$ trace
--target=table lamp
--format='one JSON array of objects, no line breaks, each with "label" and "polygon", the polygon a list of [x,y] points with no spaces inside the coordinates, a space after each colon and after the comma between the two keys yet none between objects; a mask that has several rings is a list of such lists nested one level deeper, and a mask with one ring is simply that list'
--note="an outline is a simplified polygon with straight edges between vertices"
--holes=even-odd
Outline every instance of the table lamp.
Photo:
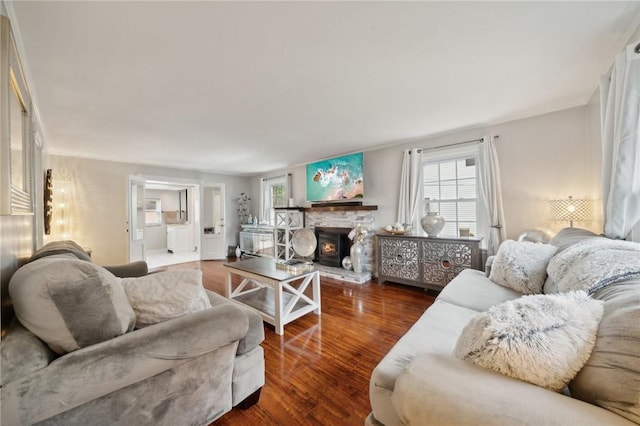
[{"label": "table lamp", "polygon": [[573,227],[573,221],[588,221],[593,220],[593,200],[589,199],[574,199],[571,195],[566,199],[550,200],[550,212],[551,220],[558,221],[570,221],[570,227]]}]

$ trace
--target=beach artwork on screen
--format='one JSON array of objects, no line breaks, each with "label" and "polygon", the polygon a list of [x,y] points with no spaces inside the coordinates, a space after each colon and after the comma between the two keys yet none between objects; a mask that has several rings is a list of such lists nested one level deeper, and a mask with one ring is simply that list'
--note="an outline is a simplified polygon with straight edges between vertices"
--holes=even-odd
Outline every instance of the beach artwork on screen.
[{"label": "beach artwork on screen", "polygon": [[363,189],[363,152],[307,164],[306,176],[307,184],[307,201],[336,201],[345,200],[362,199],[364,194]]}]

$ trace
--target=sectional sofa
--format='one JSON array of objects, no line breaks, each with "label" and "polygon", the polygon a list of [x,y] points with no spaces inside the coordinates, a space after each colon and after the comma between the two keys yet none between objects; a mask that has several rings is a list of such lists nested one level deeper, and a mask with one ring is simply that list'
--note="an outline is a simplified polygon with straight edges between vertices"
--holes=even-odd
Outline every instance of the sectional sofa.
[{"label": "sectional sofa", "polygon": [[[373,371],[370,381],[370,399],[372,411],[366,421],[367,425],[615,425],[632,425],[640,423],[640,244],[612,241],[584,230],[568,228],[558,233],[550,242],[551,257],[544,264],[540,295],[526,294],[495,283],[494,270],[488,273],[472,270],[463,271],[440,293],[435,302],[385,356]],[[571,341],[576,333],[559,321],[528,333],[523,339],[540,334],[569,331],[562,339],[551,340],[537,355],[527,358],[527,374],[548,376],[552,367],[537,363],[548,358],[554,366],[558,360],[576,355],[584,344],[586,350],[576,369],[565,376],[568,385],[553,389],[514,377],[509,369],[518,367],[517,363],[500,372],[477,363],[478,353],[493,356],[504,336],[498,333],[466,353],[461,341],[480,320],[506,306],[524,302],[565,297],[570,293],[584,292],[595,309],[591,323],[595,324],[592,341]],[[518,341],[511,341],[503,352],[503,356],[519,355]],[[560,309],[556,314],[570,322],[576,317]],[[585,288],[577,292],[563,292],[562,285]],[[520,259],[525,268],[532,263],[529,259]],[[516,315],[524,315],[518,307],[510,312]],[[483,328],[473,339],[482,338]],[[547,274],[551,267],[555,275]]]}]

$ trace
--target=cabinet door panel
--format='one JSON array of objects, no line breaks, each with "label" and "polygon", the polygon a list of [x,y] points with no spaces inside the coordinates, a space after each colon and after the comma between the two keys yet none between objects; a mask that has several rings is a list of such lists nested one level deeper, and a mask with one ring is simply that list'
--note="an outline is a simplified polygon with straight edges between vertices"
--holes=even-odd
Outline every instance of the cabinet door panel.
[{"label": "cabinet door panel", "polygon": [[401,278],[409,280],[419,280],[418,253],[418,245],[417,241],[396,239],[382,239],[380,243],[381,257],[381,263],[382,275]]}]

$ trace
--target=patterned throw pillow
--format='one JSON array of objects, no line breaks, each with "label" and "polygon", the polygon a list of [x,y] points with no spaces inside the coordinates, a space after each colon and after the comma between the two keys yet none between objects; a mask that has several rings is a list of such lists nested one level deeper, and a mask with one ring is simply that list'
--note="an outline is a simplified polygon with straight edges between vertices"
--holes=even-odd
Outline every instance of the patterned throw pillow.
[{"label": "patterned throw pillow", "polygon": [[212,307],[202,284],[202,272],[198,270],[171,270],[151,274],[143,277],[122,279],[122,284],[131,305],[136,314],[136,327],[140,328]]},{"label": "patterned throw pillow", "polygon": [[547,265],[557,249],[555,246],[530,242],[518,242],[511,240],[506,240],[500,246],[491,266],[489,279],[497,284],[517,291],[524,294],[540,294],[546,278],[546,271]]}]

